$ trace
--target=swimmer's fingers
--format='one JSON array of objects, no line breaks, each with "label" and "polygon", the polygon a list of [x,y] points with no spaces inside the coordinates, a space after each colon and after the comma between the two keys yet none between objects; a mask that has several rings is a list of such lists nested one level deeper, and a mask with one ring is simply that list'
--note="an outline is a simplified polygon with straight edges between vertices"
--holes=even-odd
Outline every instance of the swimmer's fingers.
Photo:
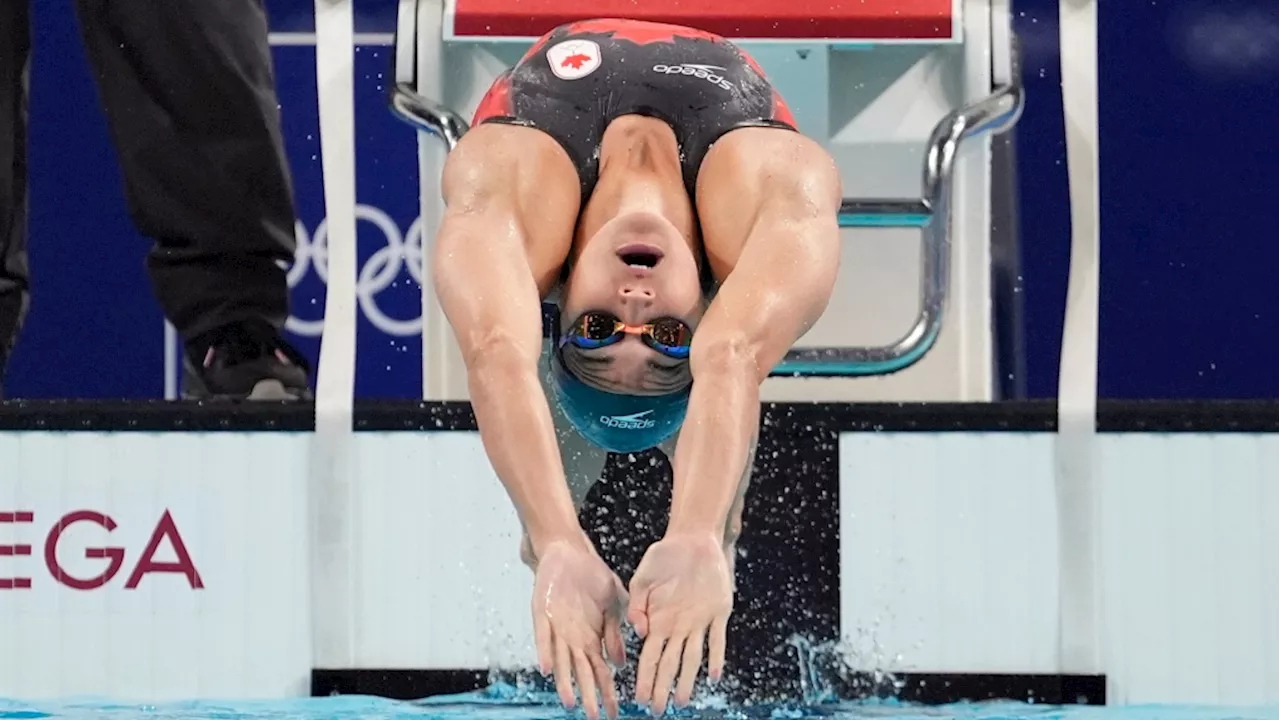
[{"label": "swimmer's fingers", "polygon": [[725,661],[725,656],[728,614],[725,614],[716,618],[712,623],[709,634],[708,661],[708,676],[711,681],[717,682],[722,678]]},{"label": "swimmer's fingers", "polygon": [[[634,627],[640,638],[646,638],[650,632],[648,610],[649,588],[642,578],[633,577],[630,595],[627,604],[627,619]],[[637,570],[637,577],[641,571]]]},{"label": "swimmer's fingers", "polygon": [[585,652],[581,649],[576,648],[571,652],[573,663],[574,675],[582,700],[582,707],[588,720],[599,720],[599,700],[597,694],[592,663],[588,660]]},{"label": "swimmer's fingers", "polygon": [[552,632],[549,619],[544,609],[535,606],[533,615],[534,615],[535,644],[537,653],[539,669],[544,676],[548,675],[554,670],[554,660]]},{"label": "swimmer's fingers", "polygon": [[687,636],[687,632],[680,632],[666,643],[658,668],[654,685],[652,709],[656,716],[662,715],[666,709],[680,664]]},{"label": "swimmer's fingers", "polygon": [[636,702],[642,705],[649,705],[654,696],[654,682],[657,671],[657,667],[661,658],[665,639],[662,635],[654,633],[645,639],[638,661],[636,681]]},{"label": "swimmer's fingers", "polygon": [[685,642],[679,678],[675,694],[674,703],[677,708],[684,708],[691,700],[695,682],[702,663],[706,633],[706,629],[699,629],[694,631]]},{"label": "swimmer's fingers", "polygon": [[622,638],[620,622],[613,618],[606,618],[606,626],[604,630],[604,645],[609,662],[616,668],[624,665],[626,660],[624,643]]},{"label": "swimmer's fingers", "polygon": [[561,637],[557,636],[554,638],[555,652],[555,683],[558,696],[563,706],[568,709],[572,709],[576,705],[574,692],[572,666],[568,644]]},{"label": "swimmer's fingers", "polygon": [[612,670],[599,653],[587,656],[591,663],[603,702],[606,716],[611,720],[617,719],[619,712],[619,703]]},{"label": "swimmer's fingers", "polygon": [[610,611],[605,613],[604,645],[609,662],[616,668],[621,667],[626,663],[625,648],[621,633],[621,623],[627,612],[629,602],[627,593],[620,580],[615,574],[614,579],[616,601]]}]

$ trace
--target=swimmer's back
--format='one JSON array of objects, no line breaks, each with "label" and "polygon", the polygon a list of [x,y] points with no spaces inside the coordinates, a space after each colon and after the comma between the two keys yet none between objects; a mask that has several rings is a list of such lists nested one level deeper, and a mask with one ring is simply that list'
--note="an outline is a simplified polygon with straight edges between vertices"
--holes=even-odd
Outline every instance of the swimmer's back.
[{"label": "swimmer's back", "polygon": [[600,143],[610,122],[623,115],[642,115],[660,119],[672,127],[679,143],[684,183],[692,196],[700,163],[712,144],[727,132],[744,127],[795,127],[789,110],[757,65],[744,51],[720,36],[687,27],[629,20],[601,19],[562,25],[541,38],[516,65],[498,78],[480,105],[472,124],[500,123],[530,127],[548,134],[562,147],[578,170],[584,198],[589,196],[597,180]]}]

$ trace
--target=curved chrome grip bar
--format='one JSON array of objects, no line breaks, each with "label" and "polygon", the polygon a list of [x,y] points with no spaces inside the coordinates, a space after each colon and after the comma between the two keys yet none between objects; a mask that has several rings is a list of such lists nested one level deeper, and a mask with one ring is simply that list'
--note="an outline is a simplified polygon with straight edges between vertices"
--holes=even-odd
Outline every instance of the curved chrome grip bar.
[{"label": "curved chrome grip bar", "polygon": [[441,139],[450,151],[454,149],[461,138],[469,130],[469,125],[462,117],[445,106],[435,102],[419,94],[406,83],[396,83],[391,90],[390,106],[394,114],[416,128],[427,132]]},{"label": "curved chrome grip bar", "polygon": [[[777,376],[838,377],[880,375],[899,371],[913,365],[932,348],[940,332],[949,288],[951,179],[958,148],[965,139],[988,131],[1001,134],[1015,125],[1024,107],[1024,90],[1015,70],[1011,84],[998,87],[990,96],[947,114],[934,128],[928,141],[923,170],[923,191],[920,199],[844,199],[837,218],[841,227],[878,228],[919,228],[922,232],[920,311],[912,327],[893,344],[876,347],[829,347],[793,349],[771,374]],[[389,103],[394,114],[414,127],[438,137],[451,152],[470,126],[455,111],[417,92],[417,0],[401,0],[395,44],[394,78]]]},{"label": "curved chrome grip bar", "polygon": [[934,128],[927,147],[923,170],[923,197],[917,200],[874,200],[845,198],[838,217],[841,227],[920,228],[922,232],[920,311],[911,328],[894,343],[877,347],[794,348],[773,372],[774,376],[834,377],[879,375],[897,372],[915,363],[931,349],[941,330],[949,286],[951,177],[960,144],[965,139],[984,132],[1004,132],[1017,123],[1024,105],[1023,87],[1018,83],[999,88],[989,97],[949,113]]}]

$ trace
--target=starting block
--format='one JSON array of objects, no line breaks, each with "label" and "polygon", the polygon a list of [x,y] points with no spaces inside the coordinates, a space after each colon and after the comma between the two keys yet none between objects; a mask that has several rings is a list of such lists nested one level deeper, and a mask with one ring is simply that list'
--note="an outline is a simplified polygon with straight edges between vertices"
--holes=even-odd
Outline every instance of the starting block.
[{"label": "starting block", "polygon": [[[927,111],[935,118],[925,143],[918,195],[899,198],[847,197],[838,218],[842,228],[918,229],[922,236],[917,314],[912,325],[892,343],[868,347],[795,347],[774,371],[773,376],[848,377],[891,374],[913,365],[932,349],[940,333],[951,287],[954,177],[961,144],[971,137],[1008,131],[1020,117],[1025,98],[1017,68],[1007,0],[864,0],[855,4],[821,0],[750,0],[726,5],[715,0],[598,0],[585,9],[566,0],[400,0],[390,104],[394,114],[442,142],[420,144],[424,230],[437,226],[442,212],[438,179],[445,155],[469,129],[461,111],[473,110],[495,76],[514,63],[534,40],[560,24],[590,17],[622,17],[695,26],[728,37],[750,51],[788,101],[804,133],[834,147],[842,133],[831,129],[837,109],[876,103],[862,83],[849,83],[849,73],[827,72],[835,66],[858,68],[870,56],[896,49],[898,63],[907,68],[930,52],[941,58],[916,76],[938,75],[945,69],[958,77],[959,92],[917,91],[901,82],[878,87],[881,96],[897,92],[897,104],[910,108],[901,125]],[[987,259],[990,233],[989,193],[964,193],[963,203],[981,206],[964,221],[963,235]],[[990,187],[990,145],[986,142],[962,182]],[[428,344],[448,341],[424,327],[424,396],[439,385],[439,370],[429,369]],[[430,288],[424,283],[424,310],[431,307]],[[846,94],[861,95],[861,100],[843,100]]]}]

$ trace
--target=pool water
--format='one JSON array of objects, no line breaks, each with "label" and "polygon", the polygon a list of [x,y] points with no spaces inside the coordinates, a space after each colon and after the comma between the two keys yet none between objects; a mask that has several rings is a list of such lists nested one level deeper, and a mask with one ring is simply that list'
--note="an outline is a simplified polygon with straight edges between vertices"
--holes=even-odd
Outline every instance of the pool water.
[{"label": "pool water", "polygon": [[[567,712],[558,706],[553,695],[544,693],[515,693],[510,686],[497,685],[485,691],[406,702],[370,697],[350,696],[279,701],[184,701],[155,705],[114,703],[92,700],[29,702],[0,699],[0,720],[49,718],[79,720],[576,720],[585,716],[578,712]],[[666,717],[681,720],[785,720],[809,718],[835,720],[1277,720],[1277,708],[1235,708],[1144,705],[1118,707],[1033,705],[1008,701],[942,706],[919,706],[887,701],[831,702],[809,705],[762,705],[729,707],[712,698],[680,711],[668,711]],[[623,717],[649,717],[641,707],[624,707]]]}]

